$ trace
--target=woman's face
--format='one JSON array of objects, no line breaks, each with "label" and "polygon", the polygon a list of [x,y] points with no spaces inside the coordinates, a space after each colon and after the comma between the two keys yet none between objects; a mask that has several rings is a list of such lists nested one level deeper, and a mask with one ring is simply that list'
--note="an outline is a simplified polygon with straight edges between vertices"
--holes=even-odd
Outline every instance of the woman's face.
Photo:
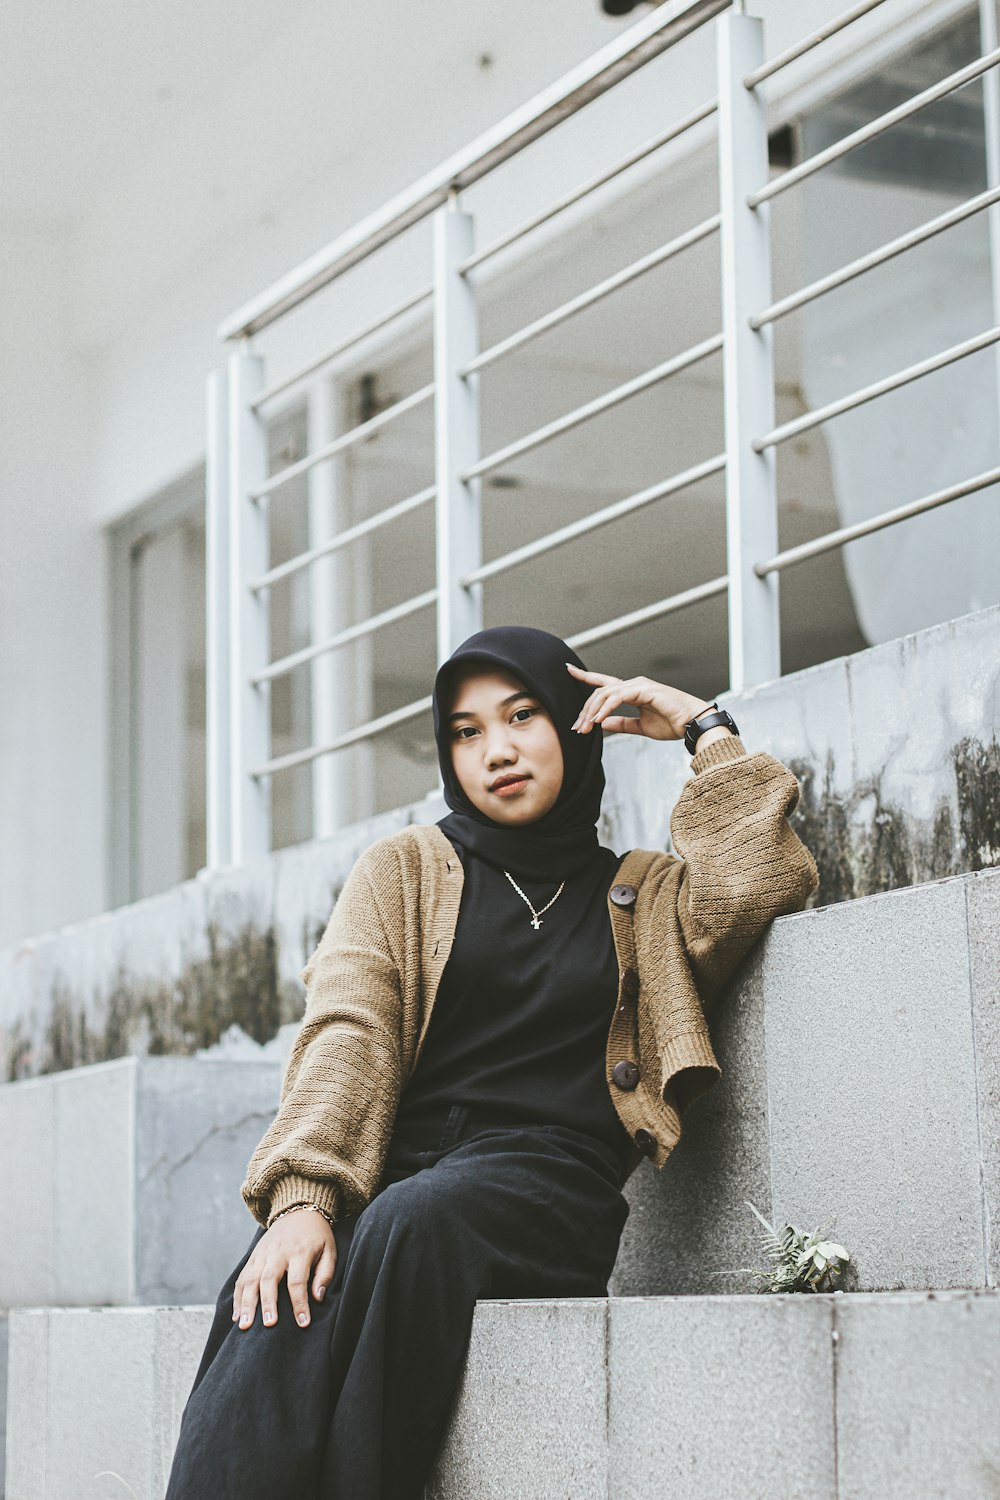
[{"label": "woman's face", "polygon": [[[498,823],[509,826],[525,825],[542,816],[557,800],[563,777],[563,755],[556,728],[543,704],[512,673],[485,667],[470,669],[457,678],[453,689],[448,731],[450,737],[452,766],[460,785],[472,804]],[[498,788],[498,782],[516,778],[505,791]]]}]

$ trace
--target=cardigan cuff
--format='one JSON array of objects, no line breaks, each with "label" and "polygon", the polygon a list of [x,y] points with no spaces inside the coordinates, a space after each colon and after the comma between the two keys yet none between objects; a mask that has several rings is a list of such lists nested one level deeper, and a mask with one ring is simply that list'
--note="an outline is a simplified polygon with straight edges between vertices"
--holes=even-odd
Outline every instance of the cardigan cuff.
[{"label": "cardigan cuff", "polygon": [[340,1194],[336,1183],[329,1180],[321,1180],[295,1174],[287,1174],[276,1181],[271,1192],[268,1213],[268,1228],[278,1212],[297,1204],[314,1203],[333,1219],[338,1219],[340,1207]]},{"label": "cardigan cuff", "polygon": [[690,763],[690,769],[697,775],[712,766],[735,760],[748,754],[740,737],[730,732],[707,745],[701,750],[697,750]]},{"label": "cardigan cuff", "polygon": [[682,1032],[663,1048],[661,1056],[663,1085],[662,1096],[666,1104],[673,1104],[680,1119],[692,1102],[715,1085],[722,1076],[722,1069],[716,1057],[709,1034],[701,1031]]}]

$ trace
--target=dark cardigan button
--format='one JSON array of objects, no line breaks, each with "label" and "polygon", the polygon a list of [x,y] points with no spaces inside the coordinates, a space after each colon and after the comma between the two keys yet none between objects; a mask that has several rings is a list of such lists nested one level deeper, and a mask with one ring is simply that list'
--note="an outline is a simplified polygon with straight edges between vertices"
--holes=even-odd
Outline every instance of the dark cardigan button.
[{"label": "dark cardigan button", "polygon": [[613,1066],[612,1077],[615,1084],[623,1090],[630,1091],[635,1089],[639,1081],[639,1067],[633,1060],[621,1059]]},{"label": "dark cardigan button", "polygon": [[622,993],[625,999],[632,1001],[637,998],[639,990],[639,974],[634,968],[628,967],[622,972]]},{"label": "dark cardigan button", "polygon": [[647,1129],[641,1128],[635,1132],[634,1137],[636,1144],[645,1156],[650,1156],[654,1155],[658,1144],[656,1138]]},{"label": "dark cardigan button", "polygon": [[635,887],[629,884],[621,883],[613,886],[610,891],[610,898],[614,904],[622,908],[631,908],[636,903],[637,891]]}]

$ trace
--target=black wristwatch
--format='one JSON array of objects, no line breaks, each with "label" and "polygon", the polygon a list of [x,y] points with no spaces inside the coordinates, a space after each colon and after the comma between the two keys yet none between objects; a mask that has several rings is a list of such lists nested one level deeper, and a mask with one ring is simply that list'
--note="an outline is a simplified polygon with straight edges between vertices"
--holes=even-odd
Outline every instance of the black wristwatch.
[{"label": "black wristwatch", "polygon": [[735,736],[739,734],[738,726],[726,710],[720,710],[715,701],[686,724],[684,738],[684,744],[689,754],[694,755],[698,738],[707,729],[720,725],[728,727]]}]

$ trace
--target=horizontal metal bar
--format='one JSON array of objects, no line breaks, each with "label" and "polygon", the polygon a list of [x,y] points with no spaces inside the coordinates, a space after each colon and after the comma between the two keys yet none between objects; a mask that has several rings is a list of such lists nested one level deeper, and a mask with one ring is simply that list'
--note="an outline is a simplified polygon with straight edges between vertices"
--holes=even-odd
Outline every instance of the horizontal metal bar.
[{"label": "horizontal metal bar", "polygon": [[752,89],[765,79],[773,75],[846,27],[883,4],[886,0],[863,0],[850,10],[805,37],[745,76],[742,81],[746,88]]},{"label": "horizontal metal bar", "polygon": [[561,197],[549,206],[465,260],[460,267],[461,273],[466,274],[551,220],[697,125],[717,111],[718,103],[714,98],[690,112],[679,120],[612,165]]},{"label": "horizontal metal bar", "polygon": [[758,452],[784,441],[800,432],[811,429],[832,417],[855,408],[892,390],[1000,341],[1000,324],[991,330],[955,345],[943,352],[825,406],[774,429],[762,438],[754,439],[752,446]]},{"label": "horizontal metal bar", "polygon": [[754,572],[761,577],[837,548],[855,539],[898,523],[940,505],[1000,483],[1000,466],[916,501],[907,503],[861,522],[844,527],[779,553],[768,561],[754,564]]},{"label": "horizontal metal bar", "polygon": [[748,320],[755,330],[807,304],[820,296],[981,211],[1000,199],[1000,187],[987,190],[862,257],[823,277],[782,299]]},{"label": "horizontal metal bar", "polygon": [[432,382],[418,390],[340,436],[313,453],[280,471],[251,493],[251,499],[260,499],[297,477],[352,446],[433,397],[436,385]]},{"label": "horizontal metal bar", "polygon": [[322,543],[272,569],[251,582],[248,586],[252,592],[258,592],[309,566],[320,558],[352,543],[361,537],[397,519],[401,516],[433,500],[436,495],[436,486],[431,485],[348,528]]},{"label": "horizontal metal bar", "polygon": [[429,696],[381,716],[339,736],[332,741],[273,759],[251,770],[248,775],[258,779],[295,766],[308,763],[322,756],[381,733],[397,725],[431,710],[433,699]]},{"label": "horizontal metal bar", "polygon": [[278,395],[286,392],[374,334],[389,326],[398,319],[433,297],[433,287],[429,286],[398,303],[389,311],[381,315],[292,374],[265,388],[251,404],[251,409],[257,410]]},{"label": "horizontal metal bar", "polygon": [[625,78],[730,7],[732,0],[667,0],[560,79],[267,289],[219,325],[218,336],[223,340],[247,337],[267,326],[445,203],[451,194],[473,184]]},{"label": "horizontal metal bar", "polygon": [[746,198],[749,207],[756,207],[882,133],[919,110],[955,91],[1000,62],[1000,49],[995,49],[881,116],[772,180]]},{"label": "horizontal metal bar", "polygon": [[480,353],[465,366],[461,373],[466,376],[492,363],[559,324],[712,234],[719,228],[721,217],[718,213],[644,256]]},{"label": "horizontal metal bar", "polygon": [[603,508],[491,561],[461,579],[461,586],[468,587],[492,577],[614,521],[653,502],[686,488],[706,477],[726,469],[726,454],[721,454],[694,466],[668,479]]},{"label": "horizontal metal bar", "polygon": [[586,646],[690,605],[725,592],[728,587],[728,574],[674,595],[667,599],[617,618],[602,625],[566,638],[567,644],[576,649]]},{"label": "horizontal metal bar", "polygon": [[460,476],[464,482],[497,468],[511,459],[533,449],[676,373],[719,351],[724,343],[721,333],[689,349],[647,372],[625,383],[486,457]]},{"label": "horizontal metal bar", "polygon": [[371,634],[384,627],[436,603],[438,590],[434,588],[341,631],[337,635],[309,646],[271,663],[263,670],[252,675],[250,681],[255,686],[285,674],[299,666],[350,642]]}]

